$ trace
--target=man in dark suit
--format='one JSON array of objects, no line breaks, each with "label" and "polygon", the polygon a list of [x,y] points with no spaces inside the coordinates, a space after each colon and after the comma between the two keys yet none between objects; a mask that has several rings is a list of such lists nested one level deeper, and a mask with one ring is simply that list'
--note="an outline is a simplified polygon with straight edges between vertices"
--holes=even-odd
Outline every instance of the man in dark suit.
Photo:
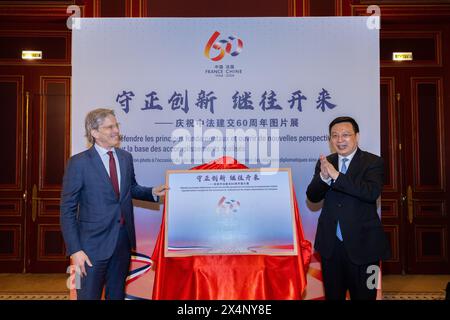
[{"label": "man in dark suit", "polygon": [[154,202],[158,201],[158,197],[165,194],[166,187],[162,185],[152,189],[138,185],[135,179],[132,155],[118,147],[120,140],[119,127],[113,110],[107,109],[95,109],[86,116],[85,124],[86,136],[93,147],[70,158],[64,175],[61,202],[61,227],[67,250],[75,267],[81,275],[80,287],[77,291],[77,299],[100,299],[105,286],[105,299],[125,299],[125,283],[130,263],[131,249],[136,247],[135,231],[132,198]]},{"label": "man in dark suit", "polygon": [[370,276],[374,276],[374,270],[378,270],[379,261],[389,258],[389,246],[379,217],[377,213],[377,200],[381,194],[383,183],[383,162],[382,158],[358,148],[359,136],[359,126],[352,117],[338,117],[329,124],[330,141],[332,146],[337,152],[326,157],[321,155],[316,167],[314,176],[307,189],[307,198],[314,203],[324,200],[318,223],[315,241],[315,249],[321,254],[322,272],[326,299],[335,300],[344,300],[349,289],[351,298],[369,300],[376,299],[376,287],[371,285],[368,280]]}]

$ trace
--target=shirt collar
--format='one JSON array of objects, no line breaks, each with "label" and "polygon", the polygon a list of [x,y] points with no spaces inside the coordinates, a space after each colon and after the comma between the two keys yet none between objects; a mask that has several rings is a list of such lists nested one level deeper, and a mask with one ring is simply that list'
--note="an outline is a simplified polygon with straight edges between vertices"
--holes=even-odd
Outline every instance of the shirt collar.
[{"label": "shirt collar", "polygon": [[341,160],[344,158],[348,159],[347,166],[349,165],[356,152],[359,149],[357,148],[349,155],[344,157],[345,156],[338,155],[339,163],[343,161]]},{"label": "shirt collar", "polygon": [[105,155],[109,152],[107,151],[112,151],[114,155],[116,152],[114,147],[110,150],[108,150],[102,147],[95,143],[94,146],[97,151],[98,152],[100,156],[104,156]]}]

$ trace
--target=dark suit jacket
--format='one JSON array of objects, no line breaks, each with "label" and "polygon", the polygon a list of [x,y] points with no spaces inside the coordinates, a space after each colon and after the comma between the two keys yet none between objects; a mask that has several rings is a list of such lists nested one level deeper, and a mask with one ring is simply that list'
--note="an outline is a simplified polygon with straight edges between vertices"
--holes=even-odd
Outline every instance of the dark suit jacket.
[{"label": "dark suit jacket", "polygon": [[62,233],[66,244],[68,256],[82,249],[91,260],[100,260],[110,258],[115,248],[118,237],[120,225],[121,212],[126,220],[126,226],[132,248],[136,247],[135,231],[132,198],[155,202],[152,193],[152,188],[142,187],[136,183],[132,155],[124,150],[115,148],[119,162],[121,178],[120,193],[120,199],[117,199],[109,176],[96,149],[92,147],[70,158],[64,175],[61,202],[61,214],[60,218]]},{"label": "dark suit jacket", "polygon": [[[356,264],[366,264],[387,259],[390,254],[389,246],[377,212],[376,200],[380,196],[383,184],[384,167],[382,158],[370,153],[363,151],[358,148],[345,174],[340,173],[338,177],[330,186],[323,181],[320,176],[320,159],[317,163],[314,176],[307,189],[307,197],[312,202],[318,202],[324,199],[323,207],[318,222],[314,248],[325,258],[331,258],[336,238],[337,221],[339,221],[344,241],[344,245],[352,262]],[[338,170],[338,153],[327,156],[328,161]]]}]

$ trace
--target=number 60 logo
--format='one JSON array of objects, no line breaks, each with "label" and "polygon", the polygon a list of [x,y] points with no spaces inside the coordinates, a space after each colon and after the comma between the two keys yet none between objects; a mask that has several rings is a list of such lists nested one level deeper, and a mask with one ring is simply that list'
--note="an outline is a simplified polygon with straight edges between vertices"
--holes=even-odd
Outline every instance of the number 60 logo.
[{"label": "number 60 logo", "polygon": [[[204,50],[204,55],[209,59],[213,61],[220,61],[226,54],[230,54],[232,56],[236,56],[242,51],[243,45],[243,41],[235,36],[229,36],[228,39],[224,39],[216,41],[220,34],[218,31],[215,31],[207,43]],[[217,55],[211,58],[211,49],[214,49],[218,51]],[[232,51],[234,43],[235,44],[236,50]]]}]

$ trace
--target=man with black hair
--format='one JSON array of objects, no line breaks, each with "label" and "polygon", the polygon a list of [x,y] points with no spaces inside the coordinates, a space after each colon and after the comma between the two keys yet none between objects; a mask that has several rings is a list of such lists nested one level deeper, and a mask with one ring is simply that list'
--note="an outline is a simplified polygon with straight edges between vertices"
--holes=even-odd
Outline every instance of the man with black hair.
[{"label": "man with black hair", "polygon": [[389,246],[377,210],[377,200],[381,194],[383,183],[383,161],[381,157],[359,149],[359,127],[356,121],[350,117],[338,117],[329,124],[330,142],[336,153],[327,156],[321,155],[316,167],[314,176],[307,189],[307,196],[310,201],[315,203],[324,200],[322,209],[318,222],[315,244],[315,249],[320,253],[325,296],[327,300],[344,300],[348,289],[352,300],[371,300],[376,299],[376,286],[370,281],[369,277],[377,276],[373,270],[378,270],[379,261],[387,259],[390,254]]}]

